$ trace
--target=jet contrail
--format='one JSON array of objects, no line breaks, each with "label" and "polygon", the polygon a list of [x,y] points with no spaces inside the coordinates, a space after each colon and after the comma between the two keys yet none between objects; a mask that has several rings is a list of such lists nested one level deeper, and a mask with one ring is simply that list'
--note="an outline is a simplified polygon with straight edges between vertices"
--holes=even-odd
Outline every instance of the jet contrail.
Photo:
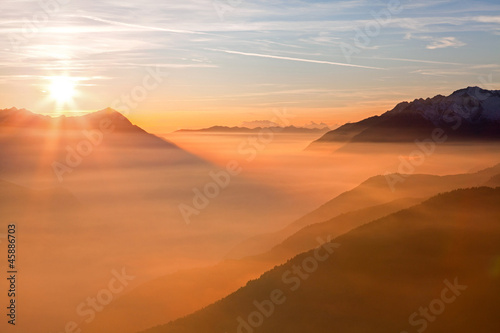
[{"label": "jet contrail", "polygon": [[80,17],[99,22],[107,23],[115,25],[119,25],[147,30],[167,32],[176,33],[188,34],[207,35],[222,37],[219,35],[208,33],[187,30],[171,29],[159,27],[146,26],[142,25],[128,23],[110,20],[104,19],[98,17],[83,15],[75,15],[75,17]]},{"label": "jet contrail", "polygon": [[305,62],[312,63],[325,64],[339,66],[343,66],[360,68],[371,69],[384,70],[384,68],[372,67],[368,66],[356,65],[351,64],[334,62],[308,59],[296,58],[279,56],[269,55],[264,54],[250,53],[235,51],[228,50],[212,49],[207,49],[209,50],[228,53],[231,54],[237,54],[241,55],[259,57],[277,59],[293,61]]},{"label": "jet contrail", "polygon": [[365,59],[387,60],[399,61],[406,62],[427,63],[430,64],[435,64],[454,65],[464,65],[460,63],[446,62],[435,61],[425,60],[409,59],[399,58],[371,57],[362,57]]}]

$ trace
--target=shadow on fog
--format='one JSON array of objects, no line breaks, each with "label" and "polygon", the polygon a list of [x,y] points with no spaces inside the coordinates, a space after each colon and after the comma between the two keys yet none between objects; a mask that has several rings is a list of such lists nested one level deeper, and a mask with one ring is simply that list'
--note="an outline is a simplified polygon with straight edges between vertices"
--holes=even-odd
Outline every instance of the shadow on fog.
[{"label": "shadow on fog", "polygon": [[[19,254],[19,261],[23,268],[23,313],[31,320],[21,322],[20,330],[60,331],[70,319],[83,324],[90,332],[93,325],[123,332],[149,327],[189,313],[235,290],[274,265],[307,248],[293,246],[288,250],[265,259],[257,257],[245,262],[224,263],[213,270],[211,279],[195,274],[181,272],[168,278],[171,285],[177,287],[163,290],[153,286],[138,291],[140,301],[158,305],[158,313],[152,305],[149,319],[133,316],[121,326],[116,324],[112,304],[92,323],[88,324],[74,312],[79,304],[102,289],[110,279],[112,270],[124,267],[136,278],[124,295],[141,284],[180,270],[212,265],[224,258],[240,258],[265,252],[283,240],[278,238],[263,245],[244,241],[262,234],[276,232],[341,193],[351,189],[371,176],[398,171],[401,156],[406,159],[415,147],[408,145],[360,145],[356,151],[326,154],[302,151],[316,137],[309,135],[278,134],[261,149],[248,145],[248,136],[234,135],[172,135],[168,137],[176,146],[139,130],[125,130],[112,132],[59,181],[53,167],[54,161],[64,163],[68,153],[66,147],[77,147],[83,138],[79,130],[52,131],[17,128],[0,136],[1,160],[0,209],[4,224],[17,222],[23,244]],[[413,171],[441,175],[477,170],[497,162],[498,150],[497,146],[442,145]],[[187,224],[179,212],[179,204],[192,204],[195,189],[201,189],[212,180],[210,172],[223,170],[228,161],[236,161],[242,170],[240,175],[232,177],[230,184]],[[344,210],[329,213],[328,219],[362,206],[355,204]],[[200,297],[186,298],[185,291],[197,287]],[[221,285],[220,272],[226,275],[227,283],[215,290],[214,285]],[[338,233],[345,232],[355,225],[346,224]],[[126,306],[118,311],[119,317],[128,311]],[[359,223],[370,221],[369,213]],[[165,309],[169,300],[176,301]]]}]

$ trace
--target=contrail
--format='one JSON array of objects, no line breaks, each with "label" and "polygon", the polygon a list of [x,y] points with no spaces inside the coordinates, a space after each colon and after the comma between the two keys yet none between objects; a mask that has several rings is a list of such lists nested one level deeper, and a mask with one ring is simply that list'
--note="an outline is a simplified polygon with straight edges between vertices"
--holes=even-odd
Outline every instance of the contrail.
[{"label": "contrail", "polygon": [[285,60],[303,62],[323,64],[333,65],[338,66],[342,66],[360,68],[371,69],[384,70],[384,68],[372,67],[368,66],[356,65],[344,63],[316,60],[297,58],[279,56],[269,55],[264,54],[250,53],[235,51],[228,50],[212,49],[207,49],[209,50],[228,53],[231,54],[236,54],[248,56],[268,58]]},{"label": "contrail", "polygon": [[222,37],[219,35],[208,33],[187,30],[171,29],[159,27],[146,26],[142,25],[128,23],[110,20],[104,19],[98,17],[83,15],[76,15],[73,17],[79,17],[88,19],[99,22],[107,23],[115,25],[119,25],[147,30],[167,32],[176,33],[186,34],[207,35]]},{"label": "contrail", "polygon": [[385,60],[389,60],[407,62],[426,63],[431,64],[435,64],[454,65],[464,65],[460,63],[447,62],[433,61],[412,59],[396,58],[375,57],[363,57],[361,58],[368,59]]}]

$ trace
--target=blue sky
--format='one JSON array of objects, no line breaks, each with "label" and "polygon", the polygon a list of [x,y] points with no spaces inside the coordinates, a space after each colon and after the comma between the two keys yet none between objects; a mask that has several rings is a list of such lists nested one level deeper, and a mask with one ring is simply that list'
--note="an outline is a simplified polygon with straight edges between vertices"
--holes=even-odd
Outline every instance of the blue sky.
[{"label": "blue sky", "polygon": [[[139,123],[154,130],[220,123],[237,124],[244,120],[267,119],[273,108],[286,108],[296,116],[294,122],[323,121],[331,123],[357,120],[371,114],[384,112],[399,101],[448,93],[471,84],[497,90],[500,73],[500,5],[493,1],[271,1],[236,0],[156,1],[151,0],[129,1],[42,0],[38,1],[2,0],[0,24],[0,107],[24,107],[40,113],[82,112],[100,109],[112,105],[120,107]],[[48,96],[51,79],[57,76],[70,77],[77,93],[71,103],[59,105]],[[124,105],[122,96],[130,93],[152,69],[167,73],[159,86],[148,90],[145,98]]]}]

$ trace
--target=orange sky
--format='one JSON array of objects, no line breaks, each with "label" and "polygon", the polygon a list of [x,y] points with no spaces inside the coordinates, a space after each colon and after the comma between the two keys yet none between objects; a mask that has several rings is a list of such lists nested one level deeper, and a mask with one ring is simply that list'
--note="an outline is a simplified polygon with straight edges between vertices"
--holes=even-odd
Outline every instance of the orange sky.
[{"label": "orange sky", "polygon": [[[395,11],[385,2],[344,1],[340,2],[311,1],[303,2],[242,2],[221,16],[210,4],[194,1],[172,2],[144,0],[139,3],[101,1],[98,6],[90,6],[84,2],[70,2],[49,13],[39,3],[2,2],[0,53],[0,108],[18,107],[45,114],[77,114],[111,107],[125,114],[141,127],[154,132],[167,132],[182,128],[196,128],[214,125],[239,125],[242,121],[268,120],[274,108],[285,108],[297,116],[291,122],[297,126],[313,121],[334,124],[358,120],[391,109],[400,101],[444,95],[468,86],[496,89],[500,67],[498,56],[500,49],[499,5],[493,2],[478,1],[484,5],[461,1],[437,2],[433,1],[407,2]],[[49,18],[43,22],[29,22],[35,29],[27,29],[23,18],[38,17],[41,12]],[[393,10],[385,22],[373,14],[386,13]]]}]

